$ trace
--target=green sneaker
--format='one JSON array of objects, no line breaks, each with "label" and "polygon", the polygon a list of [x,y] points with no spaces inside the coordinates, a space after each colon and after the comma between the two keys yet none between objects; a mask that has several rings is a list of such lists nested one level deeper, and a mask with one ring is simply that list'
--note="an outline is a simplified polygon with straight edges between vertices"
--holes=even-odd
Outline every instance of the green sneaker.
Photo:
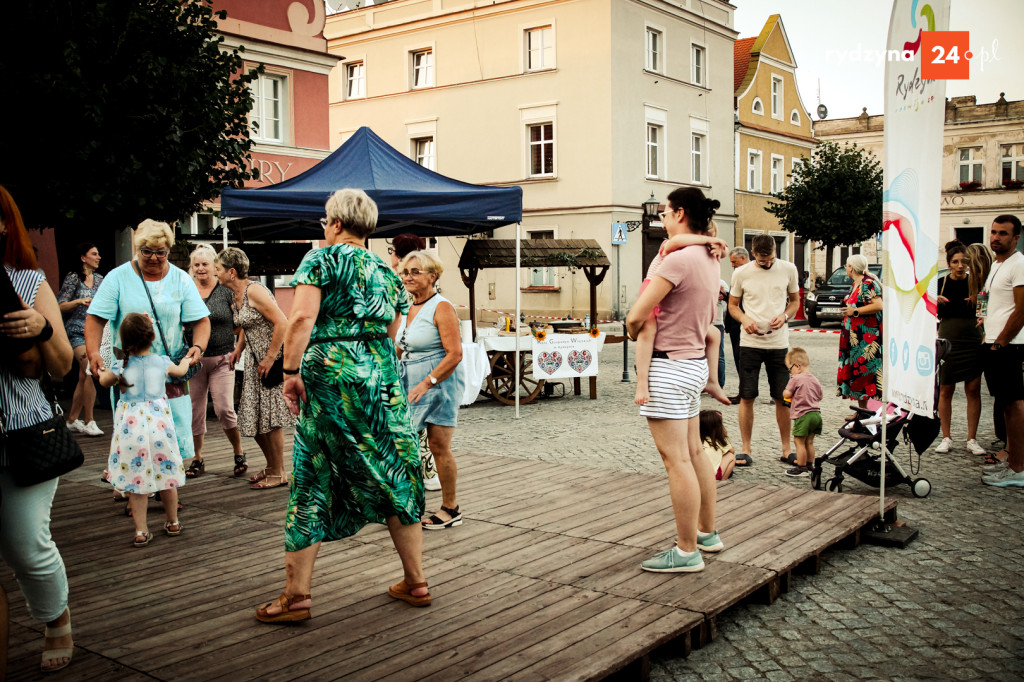
[{"label": "green sneaker", "polygon": [[698,572],[703,570],[705,565],[699,551],[687,558],[681,557],[674,547],[641,563],[641,568],[646,571],[667,573],[672,572]]},{"label": "green sneaker", "polygon": [[712,553],[721,551],[724,549],[724,545],[721,540],[717,531],[714,531],[702,540],[698,533],[697,546],[699,550]]}]

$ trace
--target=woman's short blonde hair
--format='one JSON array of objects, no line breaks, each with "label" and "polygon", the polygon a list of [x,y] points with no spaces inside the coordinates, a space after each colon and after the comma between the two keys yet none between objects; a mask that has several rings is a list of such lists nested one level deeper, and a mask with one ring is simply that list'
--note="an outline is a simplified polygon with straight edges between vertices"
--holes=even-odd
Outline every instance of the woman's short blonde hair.
[{"label": "woman's short blonde hair", "polygon": [[207,258],[211,264],[215,263],[217,259],[217,254],[213,247],[207,244],[200,244],[190,253],[190,259],[189,274],[194,277],[194,264],[197,256],[202,256]]},{"label": "woman's short blonde hair", "polygon": [[359,238],[365,238],[372,234],[376,226],[378,217],[378,209],[376,203],[363,191],[358,189],[344,188],[333,193],[329,198],[325,206],[326,216],[329,221],[338,220],[345,231]]},{"label": "woman's short blonde hair", "polygon": [[171,249],[175,244],[173,229],[166,223],[150,219],[146,219],[139,224],[135,232],[135,242],[136,248],[164,248]]},{"label": "woman's short blonde hair", "polygon": [[236,247],[227,247],[216,256],[216,260],[220,263],[225,270],[235,269],[238,278],[245,279],[248,277],[249,265],[249,260],[246,254],[240,249]]},{"label": "woman's short blonde hair", "polygon": [[850,266],[854,273],[862,275],[868,272],[868,263],[866,257],[860,254],[853,254],[848,257],[846,264]]},{"label": "woman's short blonde hair", "polygon": [[402,259],[399,265],[399,270],[405,269],[407,262],[413,259],[417,259],[419,263],[421,271],[433,273],[439,278],[444,269],[442,263],[435,255],[428,251],[424,250],[418,250],[409,253]]}]

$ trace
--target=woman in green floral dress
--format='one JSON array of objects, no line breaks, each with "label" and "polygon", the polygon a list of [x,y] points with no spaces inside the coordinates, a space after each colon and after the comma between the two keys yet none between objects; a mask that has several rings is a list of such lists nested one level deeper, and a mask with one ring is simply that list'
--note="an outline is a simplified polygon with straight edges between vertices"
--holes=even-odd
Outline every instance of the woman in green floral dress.
[{"label": "woman in green floral dress", "polygon": [[306,254],[293,280],[295,294],[284,342],[285,400],[299,418],[295,434],[291,491],[285,524],[286,587],[279,598],[258,608],[257,619],[266,622],[296,621],[310,618],[312,569],[321,543],[354,535],[367,523],[386,523],[403,565],[404,579],[388,589],[391,596],[417,606],[429,606],[430,598],[422,568],[422,531],[420,520],[424,510],[424,491],[416,433],[410,428],[407,400],[399,378],[393,340],[400,316],[409,306],[401,281],[381,258],[365,249],[365,241],[376,225],[377,205],[361,190],[342,189],[332,195],[327,203],[324,224],[326,247]]}]

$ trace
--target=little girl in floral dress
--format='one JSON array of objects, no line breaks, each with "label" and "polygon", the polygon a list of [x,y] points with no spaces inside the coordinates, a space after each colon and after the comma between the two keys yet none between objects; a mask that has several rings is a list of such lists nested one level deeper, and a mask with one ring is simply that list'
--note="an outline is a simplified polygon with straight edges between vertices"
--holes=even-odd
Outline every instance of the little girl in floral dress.
[{"label": "little girl in floral dress", "polygon": [[147,507],[149,494],[159,491],[166,518],[164,529],[168,536],[179,536],[183,528],[177,517],[177,488],[186,482],[185,472],[177,443],[172,416],[166,396],[165,385],[168,376],[174,377],[183,376],[189,368],[188,357],[175,366],[167,355],[152,355],[149,348],[155,337],[152,321],[147,314],[129,313],[120,325],[121,344],[127,360],[117,360],[100,372],[99,381],[104,388],[118,384],[121,395],[115,413],[115,426],[107,468],[107,479],[118,491],[127,492],[135,526],[134,547],[145,547],[153,538],[147,527]]}]

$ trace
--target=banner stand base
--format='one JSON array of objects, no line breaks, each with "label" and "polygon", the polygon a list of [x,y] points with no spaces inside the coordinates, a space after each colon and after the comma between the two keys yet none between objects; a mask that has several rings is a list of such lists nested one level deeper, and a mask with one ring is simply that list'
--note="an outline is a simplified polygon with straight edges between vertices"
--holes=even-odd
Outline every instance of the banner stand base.
[{"label": "banner stand base", "polygon": [[904,548],[918,536],[918,530],[902,525],[897,525],[886,523],[879,519],[861,531],[861,543],[889,547]]}]

